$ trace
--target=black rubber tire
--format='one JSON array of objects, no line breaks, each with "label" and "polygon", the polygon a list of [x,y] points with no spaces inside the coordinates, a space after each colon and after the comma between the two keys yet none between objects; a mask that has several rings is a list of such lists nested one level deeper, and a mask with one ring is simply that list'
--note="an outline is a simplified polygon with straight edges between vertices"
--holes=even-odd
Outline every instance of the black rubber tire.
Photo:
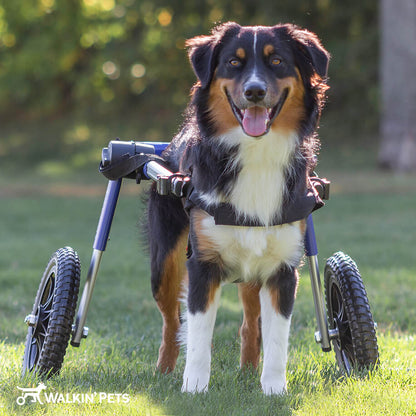
[{"label": "black rubber tire", "polygon": [[32,311],[32,315],[36,316],[38,322],[33,326],[29,326],[27,336],[23,361],[22,376],[32,372],[49,377],[58,373],[61,368],[72,329],[72,325],[75,314],[80,282],[80,263],[77,253],[69,246],[56,251],[50,259],[42,277],[37,293]]},{"label": "black rubber tire", "polygon": [[366,291],[359,271],[354,261],[347,255],[341,252],[337,252],[327,260],[324,275],[325,292],[329,329],[337,329],[339,333],[338,337],[332,340],[338,364],[341,370],[349,376],[354,368],[359,370],[370,369],[377,365],[379,357],[377,341],[374,321],[371,313]]}]

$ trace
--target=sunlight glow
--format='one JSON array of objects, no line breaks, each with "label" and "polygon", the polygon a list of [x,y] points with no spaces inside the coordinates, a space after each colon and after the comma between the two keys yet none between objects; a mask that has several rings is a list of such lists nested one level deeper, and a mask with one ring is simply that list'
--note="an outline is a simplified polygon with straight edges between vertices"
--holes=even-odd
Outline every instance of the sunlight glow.
[{"label": "sunlight glow", "polygon": [[[113,0],[83,0],[84,5],[87,7],[94,8],[98,8],[103,11],[110,11],[114,9],[115,7],[115,1]],[[51,0],[47,0],[45,1],[49,1]]]},{"label": "sunlight glow", "polygon": [[169,26],[172,20],[172,13],[170,12],[166,9],[162,9],[158,16],[158,20],[162,27],[163,26]]},{"label": "sunlight glow", "polygon": [[110,61],[107,61],[103,64],[102,69],[103,73],[113,80],[118,79],[120,75],[120,72],[117,66],[114,62]]},{"label": "sunlight glow", "polygon": [[146,72],[146,69],[144,65],[137,63],[138,64],[134,64],[131,68],[131,75],[135,78],[140,78],[144,76]]}]

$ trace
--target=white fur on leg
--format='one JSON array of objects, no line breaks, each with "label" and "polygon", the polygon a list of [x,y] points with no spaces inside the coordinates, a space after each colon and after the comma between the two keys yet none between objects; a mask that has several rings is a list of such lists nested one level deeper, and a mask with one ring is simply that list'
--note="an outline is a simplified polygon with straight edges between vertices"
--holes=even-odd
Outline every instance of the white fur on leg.
[{"label": "white fur on leg", "polygon": [[187,311],[187,323],[186,364],[183,379],[182,392],[189,392],[194,393],[207,391],[210,377],[211,355],[211,347],[213,331],[215,323],[216,315],[219,302],[221,289],[218,289],[213,302],[208,306],[206,311],[193,314]]},{"label": "white fur on leg", "polygon": [[283,394],[286,390],[286,371],[288,342],[291,318],[287,319],[282,315],[277,313],[273,306],[269,291],[263,287],[260,292],[262,331],[263,343],[263,369],[261,377],[261,381],[263,392],[268,395],[275,394]]}]

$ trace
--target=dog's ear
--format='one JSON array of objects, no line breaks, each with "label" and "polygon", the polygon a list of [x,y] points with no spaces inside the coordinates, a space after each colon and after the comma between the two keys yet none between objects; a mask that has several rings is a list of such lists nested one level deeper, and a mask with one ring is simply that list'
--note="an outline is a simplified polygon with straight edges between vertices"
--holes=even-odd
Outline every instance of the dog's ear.
[{"label": "dog's ear", "polygon": [[297,45],[302,54],[308,59],[314,70],[321,78],[325,79],[327,75],[328,67],[330,56],[329,52],[325,50],[317,36],[313,33],[306,30],[297,28],[295,25],[290,28],[290,33],[292,37],[297,43]]},{"label": "dog's ear", "polygon": [[213,28],[210,36],[198,36],[187,40],[185,44],[188,50],[189,58],[195,73],[200,82],[202,88],[208,87],[214,74],[217,63],[217,59],[220,48],[224,42],[226,37],[234,34],[239,31],[241,27],[236,23],[232,22],[228,22]]},{"label": "dog's ear", "polygon": [[215,67],[215,63],[214,54],[217,42],[215,36],[198,36],[186,41],[186,46],[188,49],[189,58],[193,68],[194,72],[199,80],[202,88],[206,88],[211,81]]}]

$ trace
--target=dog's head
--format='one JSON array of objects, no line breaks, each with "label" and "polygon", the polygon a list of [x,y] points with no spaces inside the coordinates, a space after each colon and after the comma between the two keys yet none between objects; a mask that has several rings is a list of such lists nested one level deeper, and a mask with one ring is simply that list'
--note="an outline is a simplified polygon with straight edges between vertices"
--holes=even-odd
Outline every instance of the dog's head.
[{"label": "dog's head", "polygon": [[266,136],[270,129],[298,129],[304,117],[311,118],[311,114],[304,114],[309,111],[318,118],[326,78],[329,55],[314,34],[291,25],[243,27],[233,22],[229,22],[216,27],[209,36],[198,36],[187,41],[190,59],[198,81],[196,89],[208,94],[207,103],[208,116],[216,131],[221,134],[240,125],[246,135],[254,137]]}]

